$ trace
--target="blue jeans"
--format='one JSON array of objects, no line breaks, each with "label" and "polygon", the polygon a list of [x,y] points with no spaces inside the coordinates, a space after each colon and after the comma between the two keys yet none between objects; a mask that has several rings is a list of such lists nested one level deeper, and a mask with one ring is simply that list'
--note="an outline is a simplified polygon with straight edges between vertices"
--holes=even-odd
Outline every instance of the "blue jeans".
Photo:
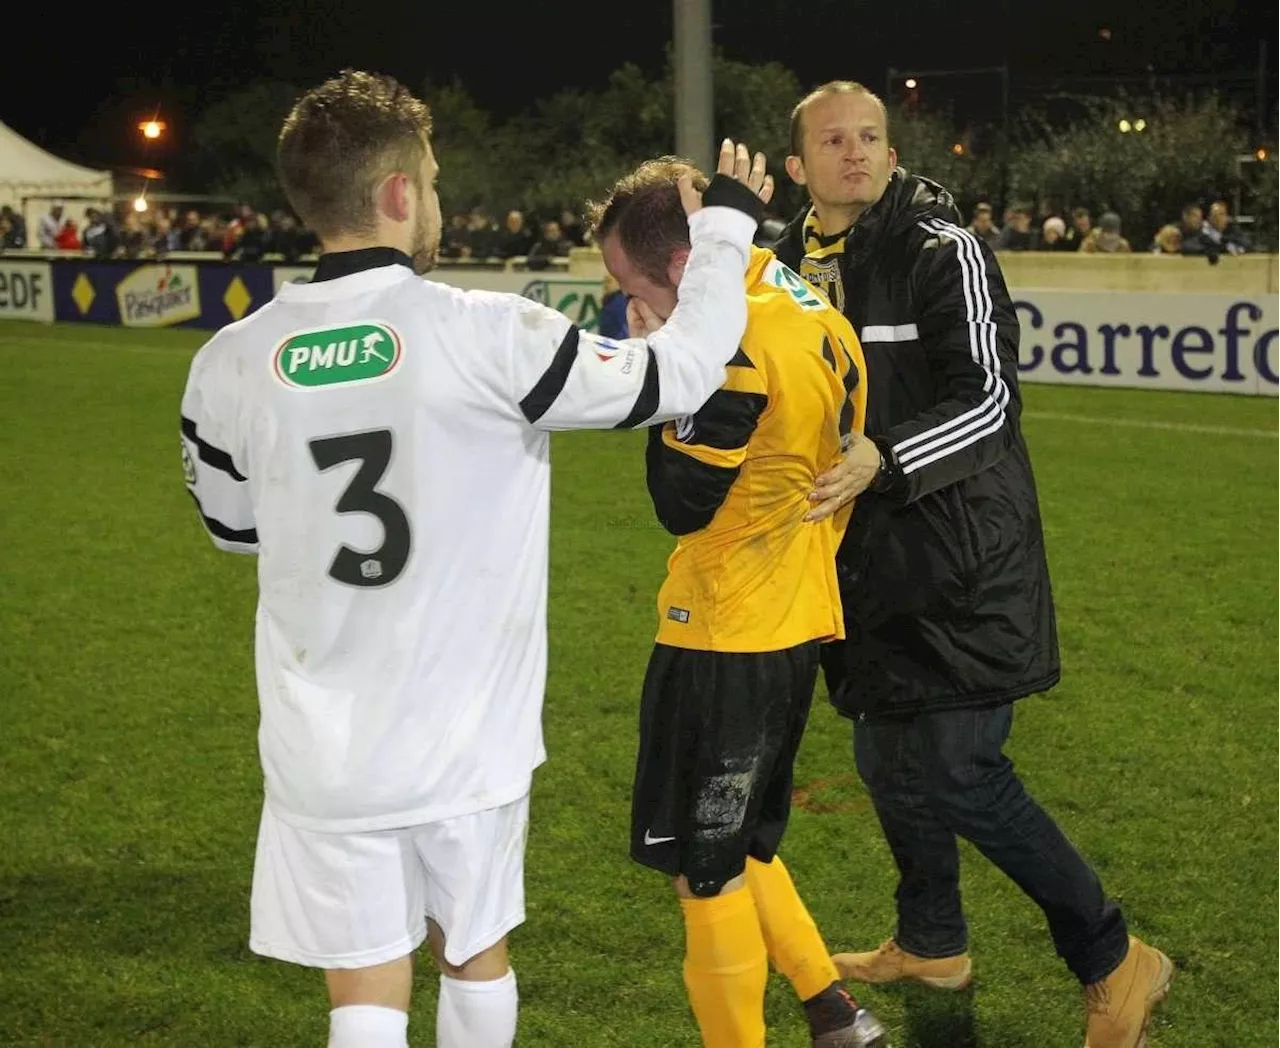
[{"label": "blue jeans", "polygon": [[1012,725],[1012,704],[993,708],[922,713],[908,720],[856,721],[853,740],[857,770],[867,787],[899,871],[897,942],[904,950],[925,958],[949,957],[966,951],[966,925],[961,906],[957,836],[967,839],[1010,878],[1044,911],[1058,955],[1084,985],[1105,977],[1121,963],[1129,946],[1125,921],[1117,905],[1105,896],[1097,875],[1044,810],[1027,793],[1002,749]]}]

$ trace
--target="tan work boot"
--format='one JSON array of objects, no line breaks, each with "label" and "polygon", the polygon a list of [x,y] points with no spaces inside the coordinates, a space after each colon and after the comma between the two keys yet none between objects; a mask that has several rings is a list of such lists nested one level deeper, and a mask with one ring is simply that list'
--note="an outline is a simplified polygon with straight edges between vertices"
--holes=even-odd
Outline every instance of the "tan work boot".
[{"label": "tan work boot", "polygon": [[1130,935],[1128,952],[1119,966],[1107,978],[1086,987],[1087,1029],[1085,1048],[1143,1048],[1147,1042],[1147,1030],[1154,1007],[1167,995],[1174,973],[1174,967],[1168,956]]},{"label": "tan work boot", "polygon": [[876,951],[833,955],[832,960],[842,979],[859,982],[876,984],[913,980],[935,989],[954,991],[966,988],[972,980],[972,965],[967,953],[938,959],[922,958],[903,950],[893,938],[886,940]]}]

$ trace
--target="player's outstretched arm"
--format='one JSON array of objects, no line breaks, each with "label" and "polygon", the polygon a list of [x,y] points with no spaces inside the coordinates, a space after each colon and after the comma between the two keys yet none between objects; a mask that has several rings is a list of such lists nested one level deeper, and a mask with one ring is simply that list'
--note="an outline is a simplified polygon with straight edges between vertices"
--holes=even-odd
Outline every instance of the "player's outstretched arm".
[{"label": "player's outstretched arm", "polygon": [[518,307],[512,325],[512,374],[515,397],[526,420],[539,429],[631,428],[693,414],[724,382],[726,365],[736,351],[747,322],[743,279],[755,230],[772,188],[762,153],[752,159],[745,146],[726,141],[721,151],[718,172],[702,196],[685,179],[679,189],[689,219],[691,250],[678,291],[678,304],[666,323],[645,337],[614,341],[583,331],[547,308],[530,302]]}]

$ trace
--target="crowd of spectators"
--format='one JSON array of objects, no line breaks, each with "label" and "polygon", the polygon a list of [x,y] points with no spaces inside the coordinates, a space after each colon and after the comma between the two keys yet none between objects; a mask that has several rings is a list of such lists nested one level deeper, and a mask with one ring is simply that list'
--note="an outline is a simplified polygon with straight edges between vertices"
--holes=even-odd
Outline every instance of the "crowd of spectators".
[{"label": "crowd of spectators", "polygon": [[55,202],[39,220],[35,238],[29,238],[24,218],[8,205],[0,210],[0,247],[11,249],[27,247],[80,253],[98,259],[163,258],[173,252],[217,252],[227,259],[252,262],[269,255],[291,262],[315,252],[317,239],[284,210],[266,214],[244,204],[230,214],[204,212],[195,208],[150,207],[142,213],[131,207],[114,209],[86,208],[83,225],[67,214],[64,205]]},{"label": "crowd of spectators", "polygon": [[[268,256],[290,262],[315,254],[318,239],[286,211],[260,212],[245,203],[229,215],[155,206],[141,213],[131,208],[87,209],[82,229],[57,202],[40,220],[34,242],[29,238],[23,216],[7,205],[0,210],[0,250],[27,247],[76,252],[99,259],[161,258],[176,251],[217,252],[227,259],[254,263]],[[1089,208],[1077,207],[1037,216],[1030,204],[1016,203],[1005,209],[999,226],[992,205],[982,201],[973,208],[968,230],[998,251],[1076,251],[1084,253],[1120,253],[1146,249],[1155,254],[1205,256],[1213,263],[1223,254],[1239,254],[1255,250],[1250,238],[1232,218],[1226,200],[1212,201],[1206,214],[1200,203],[1187,203],[1178,221],[1161,226],[1148,244],[1135,244],[1123,234],[1121,217],[1111,210],[1100,214],[1095,222]],[[477,207],[451,216],[443,229],[440,256],[445,261],[505,262],[522,258],[529,269],[544,269],[592,241],[581,217],[571,209],[532,217],[515,208],[507,211],[500,225],[487,208]]]},{"label": "crowd of spectators", "polygon": [[564,209],[554,215],[528,216],[519,209],[509,209],[500,225],[489,211],[481,206],[468,211],[453,214],[446,223],[441,242],[440,257],[447,260],[505,260],[524,257],[530,269],[546,268],[554,258],[567,258],[571,249],[589,245],[590,237],[581,217],[571,209]]},{"label": "crowd of spectators", "polygon": [[1214,263],[1224,254],[1242,254],[1255,249],[1250,238],[1232,218],[1227,201],[1219,199],[1210,204],[1207,217],[1200,203],[1188,203],[1182,210],[1180,221],[1160,226],[1149,243],[1136,246],[1123,235],[1121,217],[1112,211],[1103,212],[1095,222],[1089,209],[1084,207],[1067,208],[1066,215],[1048,214],[1037,219],[1030,204],[1015,203],[1004,211],[1002,227],[995,224],[993,207],[984,201],[975,206],[967,229],[998,251],[1078,251],[1084,253],[1121,253],[1148,249],[1151,253],[1204,256]]}]

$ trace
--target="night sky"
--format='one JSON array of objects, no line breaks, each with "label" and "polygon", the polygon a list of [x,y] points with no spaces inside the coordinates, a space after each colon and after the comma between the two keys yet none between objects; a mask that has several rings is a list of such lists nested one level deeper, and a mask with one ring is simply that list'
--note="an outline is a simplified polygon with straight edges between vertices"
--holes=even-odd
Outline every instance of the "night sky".
[{"label": "night sky", "polygon": [[[661,67],[673,27],[670,0],[637,0],[621,4],[573,0],[498,6],[401,0],[258,0],[196,2],[114,8],[87,19],[56,19],[47,31],[8,48],[0,70],[0,118],[40,144],[78,161],[100,166],[138,162],[133,119],[156,105],[175,128],[188,124],[200,107],[242,82],[266,76],[308,87],[346,65],[387,71],[414,87],[458,78],[483,106],[501,117],[565,86],[600,87],[610,71],[628,60],[655,74]],[[880,90],[887,69],[964,68],[1009,63],[1014,88],[1047,78],[1134,75],[1146,72],[1246,77],[1257,73],[1259,40],[1269,41],[1268,80],[1275,87],[1276,8],[1273,3],[1224,0],[911,0],[808,0],[719,0],[713,4],[714,42],[728,57],[748,62],[779,61],[793,69],[806,87],[837,76],[859,79]]]}]

